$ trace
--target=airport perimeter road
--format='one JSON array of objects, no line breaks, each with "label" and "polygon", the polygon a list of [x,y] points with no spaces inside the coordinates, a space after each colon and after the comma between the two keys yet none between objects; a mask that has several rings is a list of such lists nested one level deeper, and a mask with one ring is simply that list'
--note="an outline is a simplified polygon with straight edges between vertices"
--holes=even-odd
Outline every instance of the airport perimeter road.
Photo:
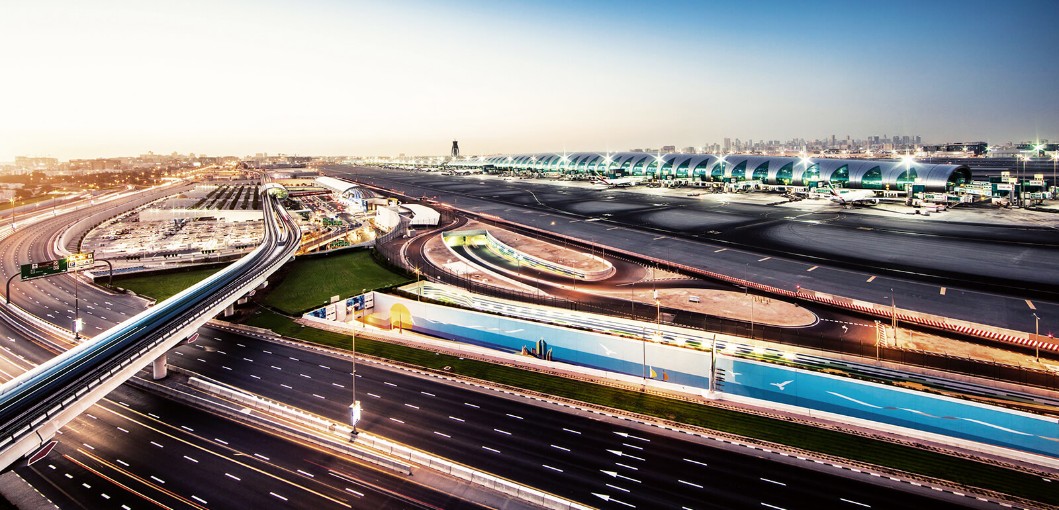
[{"label": "airport perimeter road", "polygon": [[476,505],[416,484],[415,479],[363,466],[308,446],[285,441],[260,430],[239,425],[213,415],[124,385],[95,407],[63,429],[57,446],[47,458],[29,467],[23,465],[15,471],[62,508],[259,508],[300,508],[317,510],[327,508],[482,508]]},{"label": "airport perimeter road", "polygon": [[[911,486],[802,461],[786,464],[771,460],[789,458],[703,439],[690,441],[647,428],[641,430],[592,413],[564,411],[557,406],[426,378],[361,362],[357,368],[356,392],[366,412],[359,428],[498,475],[588,504],[609,508],[738,508],[865,508],[955,508],[977,502],[973,498],[935,499],[949,497],[937,491],[912,493],[903,491]],[[170,362],[204,375],[339,421],[346,419],[351,398],[349,361],[206,327],[197,343],[180,348]],[[884,486],[865,481],[886,481]]]},{"label": "airport perimeter road", "polygon": [[788,290],[809,289],[889,305],[891,288],[900,308],[1029,332],[1034,330],[1033,312],[1039,314],[1041,333],[1059,332],[1059,232],[1056,228],[924,221],[898,216],[866,215],[827,205],[808,212],[779,205],[740,204],[738,196],[730,201],[687,196],[694,188],[661,192],[653,189],[605,190],[589,185],[415,173],[374,168],[330,167],[327,173],[415,197],[429,197],[458,208],[491,215],[550,232],[654,258],[749,279]]}]

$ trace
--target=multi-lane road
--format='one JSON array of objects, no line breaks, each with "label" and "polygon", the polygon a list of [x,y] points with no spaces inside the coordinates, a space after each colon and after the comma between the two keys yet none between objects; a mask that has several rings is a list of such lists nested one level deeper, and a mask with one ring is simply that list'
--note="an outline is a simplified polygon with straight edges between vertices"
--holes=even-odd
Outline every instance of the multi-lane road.
[{"label": "multi-lane road", "polygon": [[[366,412],[359,428],[510,479],[588,504],[621,508],[623,503],[640,508],[858,508],[894,508],[907,505],[943,508],[976,504],[977,500],[934,491],[904,492],[915,487],[872,476],[694,436],[664,432],[600,415],[446,381],[363,361],[357,367],[356,392]],[[170,362],[192,371],[341,422],[352,399],[350,360],[207,327],[196,344],[180,347]]]}]

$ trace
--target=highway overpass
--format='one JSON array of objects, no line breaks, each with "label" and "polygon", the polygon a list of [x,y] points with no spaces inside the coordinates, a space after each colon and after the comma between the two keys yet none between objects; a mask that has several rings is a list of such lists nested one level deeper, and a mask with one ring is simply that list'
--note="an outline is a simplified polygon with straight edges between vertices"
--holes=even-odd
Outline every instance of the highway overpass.
[{"label": "highway overpass", "polygon": [[275,198],[268,195],[264,201],[265,235],[261,246],[229,267],[176,295],[95,336],[92,341],[84,343],[0,386],[0,466],[6,468],[49,442],[60,428],[137,372],[149,361],[155,363],[155,376],[164,373],[165,353],[252,290],[264,284],[268,276],[291,258],[300,243],[300,229]]}]

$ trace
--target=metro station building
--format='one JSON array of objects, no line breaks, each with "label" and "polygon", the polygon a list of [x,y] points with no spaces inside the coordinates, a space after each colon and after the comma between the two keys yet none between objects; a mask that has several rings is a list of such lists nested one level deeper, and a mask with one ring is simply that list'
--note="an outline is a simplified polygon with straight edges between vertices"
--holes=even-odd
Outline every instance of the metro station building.
[{"label": "metro station building", "polygon": [[597,153],[592,151],[562,154],[548,153],[491,156],[449,162],[450,166],[495,169],[501,171],[529,171],[558,174],[574,178],[608,177],[642,177],[647,180],[682,182],[692,185],[713,182],[728,182],[757,181],[764,185],[785,186],[809,186],[811,182],[823,180],[845,188],[884,190],[904,190],[908,184],[923,185],[928,192],[945,192],[972,181],[971,169],[965,165],[923,163],[910,159],[895,161],[852,159],[807,158],[731,154],[724,156],[675,153],[655,154],[641,152]]}]

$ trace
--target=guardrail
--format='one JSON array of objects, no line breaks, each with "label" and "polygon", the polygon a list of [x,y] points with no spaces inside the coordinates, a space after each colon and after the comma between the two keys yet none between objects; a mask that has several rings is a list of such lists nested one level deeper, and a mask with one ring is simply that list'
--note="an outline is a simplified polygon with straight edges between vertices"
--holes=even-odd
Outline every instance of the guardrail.
[{"label": "guardrail", "polygon": [[[350,454],[407,474],[411,474],[410,466],[399,463],[395,459],[404,460],[480,486],[488,488],[509,496],[555,510],[589,510],[591,507],[448,460],[365,432],[360,432],[356,438],[355,443],[383,453],[393,458],[361,451],[348,451]],[[279,416],[316,429],[349,437],[352,432],[352,428],[277,402],[195,377],[190,377],[189,385],[212,394],[227,398],[246,406]]]}]

